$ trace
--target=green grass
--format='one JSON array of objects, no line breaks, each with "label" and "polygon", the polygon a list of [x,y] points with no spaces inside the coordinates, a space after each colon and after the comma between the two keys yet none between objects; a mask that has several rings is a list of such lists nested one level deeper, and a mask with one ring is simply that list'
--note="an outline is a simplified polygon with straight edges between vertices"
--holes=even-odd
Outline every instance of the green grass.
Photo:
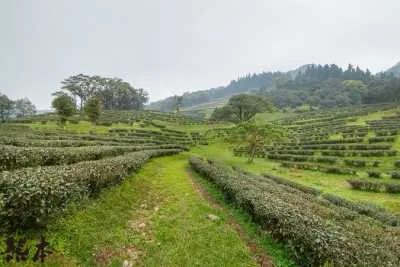
[{"label": "green grass", "polygon": [[[68,206],[67,213],[50,223],[47,230],[25,233],[31,240],[37,240],[41,233],[45,235],[55,253],[45,260],[47,266],[120,266],[126,260],[141,266],[257,266],[247,245],[229,223],[232,217],[237,218],[254,237],[256,228],[244,215],[229,209],[219,209],[213,206],[194,189],[188,167],[188,152],[175,156],[155,159],[151,161],[138,173],[128,178],[121,184],[102,191],[98,197]],[[289,266],[290,262],[282,248],[264,235],[259,240],[275,259],[279,266]],[[206,218],[210,213],[219,216],[219,220],[213,221]],[[35,265],[31,261],[27,266]]]},{"label": "green grass", "polygon": [[[268,173],[283,177],[303,184],[317,188],[325,192],[329,192],[353,200],[367,202],[371,202],[395,212],[400,212],[400,200],[398,194],[392,194],[367,192],[352,190],[346,180],[351,177],[347,175],[330,174],[313,171],[282,168],[279,162],[261,158],[256,158],[253,164],[248,164],[246,157],[235,157],[228,144],[220,143],[215,143],[208,146],[199,146],[193,149],[192,148],[192,153],[201,155],[205,157],[217,159],[229,165],[233,165],[241,167],[257,174]],[[393,179],[389,179],[393,182],[398,183]]]},{"label": "green grass", "polygon": [[228,202],[221,191],[216,188],[216,186],[200,175],[194,172],[193,176],[196,180],[213,198],[217,203],[225,208],[227,212],[235,221],[239,223],[244,231],[245,235],[245,239],[256,244],[269,254],[272,258],[274,266],[296,266],[296,264],[289,258],[290,252],[286,250],[284,244],[279,243],[273,239],[262,230],[259,225],[253,222],[249,214],[237,207],[232,203]]}]

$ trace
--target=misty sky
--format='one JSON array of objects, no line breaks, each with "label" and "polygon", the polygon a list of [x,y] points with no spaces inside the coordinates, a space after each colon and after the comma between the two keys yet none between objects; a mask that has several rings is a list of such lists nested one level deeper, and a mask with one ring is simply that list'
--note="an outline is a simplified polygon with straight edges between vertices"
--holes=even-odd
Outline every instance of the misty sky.
[{"label": "misty sky", "polygon": [[0,92],[13,99],[28,96],[39,109],[50,107],[51,93],[60,88],[60,81],[71,75],[81,73],[123,78],[136,87],[142,87],[150,93],[151,102],[175,94],[225,85],[232,79],[250,72],[272,71],[279,70],[286,71],[307,63],[335,63],[345,67],[350,62],[375,72],[386,69],[400,60],[400,0],[394,0],[339,0],[332,1],[316,0],[250,0],[246,1],[226,0],[128,0],[124,1],[112,0],[105,1],[95,0],[0,0]]}]

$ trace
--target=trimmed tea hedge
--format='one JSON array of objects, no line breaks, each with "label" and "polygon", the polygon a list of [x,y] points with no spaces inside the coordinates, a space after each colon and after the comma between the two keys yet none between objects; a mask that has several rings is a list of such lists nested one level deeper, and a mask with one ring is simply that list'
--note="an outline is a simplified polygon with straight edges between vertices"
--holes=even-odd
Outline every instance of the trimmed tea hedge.
[{"label": "trimmed tea hedge", "polygon": [[0,171],[17,169],[25,167],[44,166],[55,165],[70,164],[82,161],[97,160],[102,158],[120,155],[127,152],[131,152],[143,150],[166,149],[186,149],[182,146],[173,144],[171,145],[136,146],[100,146],[78,147],[57,148],[55,147],[46,148],[34,147],[24,147],[4,146],[0,146]]},{"label": "trimmed tea hedge", "polygon": [[398,266],[400,262],[400,257],[398,253],[400,246],[400,230],[380,226],[373,223],[368,219],[350,211],[333,205],[326,205],[317,197],[272,181],[263,177],[258,177],[236,173],[222,165],[213,161],[207,162],[197,158],[191,158],[190,163],[193,169],[202,174],[214,183],[225,193],[226,197],[251,214],[256,221],[276,238],[287,241],[287,245],[294,253],[299,263],[304,266]]},{"label": "trimmed tea hedge", "polygon": [[352,189],[364,191],[378,192],[378,193],[382,192],[393,193],[400,193],[400,184],[395,184],[382,182],[365,180],[355,179],[351,179],[346,181],[351,185]]},{"label": "trimmed tea hedge", "polygon": [[131,153],[121,156],[103,159],[96,161],[86,161],[70,165],[29,168],[20,169],[15,171],[6,171],[0,172],[0,196],[2,196],[2,206],[0,206],[0,222],[3,229],[7,227],[24,227],[29,226],[35,223],[42,222],[48,217],[62,210],[68,202],[89,196],[98,192],[103,188],[120,182],[132,172],[140,169],[150,158],[160,156],[175,154],[181,151],[177,149],[166,149],[164,150],[152,150],[136,152]]}]

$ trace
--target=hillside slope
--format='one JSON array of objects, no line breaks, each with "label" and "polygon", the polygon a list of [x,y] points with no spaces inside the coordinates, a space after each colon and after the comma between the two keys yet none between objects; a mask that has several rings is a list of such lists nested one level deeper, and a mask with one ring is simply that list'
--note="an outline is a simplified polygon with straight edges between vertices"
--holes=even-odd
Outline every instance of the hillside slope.
[{"label": "hillside slope", "polygon": [[386,69],[386,73],[392,73],[394,76],[399,77],[400,77],[400,62],[397,63],[397,64],[387,70]]},{"label": "hillside slope", "polygon": [[[257,90],[262,87],[270,87],[274,84],[274,80],[283,77],[287,77],[286,73],[276,72],[263,72],[259,74],[249,74],[236,80],[232,80],[227,86],[222,86],[215,88],[188,93],[188,92],[183,95],[183,108],[189,108],[193,106],[200,105],[206,103],[215,101],[219,99],[226,99],[235,94],[248,92],[253,90]],[[165,99],[155,102],[154,102],[147,106],[147,109],[153,110],[164,111],[170,111],[174,110],[176,101],[174,95]]]}]

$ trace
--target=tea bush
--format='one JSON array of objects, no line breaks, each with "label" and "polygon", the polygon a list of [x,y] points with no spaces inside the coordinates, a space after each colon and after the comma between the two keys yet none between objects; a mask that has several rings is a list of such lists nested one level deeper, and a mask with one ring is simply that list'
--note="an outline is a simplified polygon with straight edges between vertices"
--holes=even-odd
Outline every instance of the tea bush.
[{"label": "tea bush", "polygon": [[299,263],[304,266],[397,266],[400,262],[400,257],[398,253],[400,246],[400,230],[388,228],[373,224],[368,217],[361,216],[347,209],[325,204],[318,198],[311,195],[265,178],[236,173],[215,161],[206,162],[198,158],[190,158],[191,167],[214,183],[225,193],[226,197],[251,214],[255,221],[275,237],[286,241],[287,246],[293,251]]},{"label": "tea bush", "polygon": [[150,158],[154,157],[174,154],[182,151],[178,149],[165,149],[163,150],[150,150],[130,153],[122,156],[113,157],[94,161],[86,161],[70,165],[29,168],[25,168],[14,171],[6,171],[0,172],[0,193],[3,202],[0,212],[0,223],[3,229],[7,226],[12,228],[19,227],[26,227],[34,224],[43,222],[46,218],[63,210],[67,203],[73,200],[80,199],[98,192],[103,188],[120,182],[127,177],[129,173],[139,170]]}]

